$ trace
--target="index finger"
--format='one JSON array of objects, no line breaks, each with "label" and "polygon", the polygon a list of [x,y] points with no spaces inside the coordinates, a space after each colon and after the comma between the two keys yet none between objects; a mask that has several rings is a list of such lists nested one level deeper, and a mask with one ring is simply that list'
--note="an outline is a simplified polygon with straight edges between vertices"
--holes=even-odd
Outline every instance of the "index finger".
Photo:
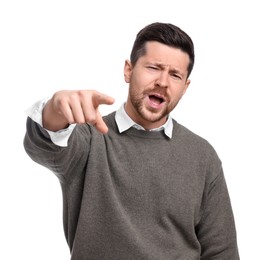
[{"label": "index finger", "polygon": [[109,105],[113,104],[115,100],[113,97],[107,95],[96,91],[93,95],[92,100],[93,103],[95,108],[99,106],[100,104],[104,104]]}]

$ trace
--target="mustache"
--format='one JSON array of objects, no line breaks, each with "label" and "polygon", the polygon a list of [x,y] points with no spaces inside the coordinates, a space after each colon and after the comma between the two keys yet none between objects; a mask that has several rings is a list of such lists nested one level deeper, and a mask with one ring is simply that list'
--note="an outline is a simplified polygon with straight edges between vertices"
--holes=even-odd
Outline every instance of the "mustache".
[{"label": "mustache", "polygon": [[144,94],[147,95],[152,95],[156,93],[157,94],[158,94],[164,98],[164,100],[168,101],[170,100],[169,95],[166,90],[163,89],[159,87],[153,87],[155,88],[148,89],[144,91]]}]

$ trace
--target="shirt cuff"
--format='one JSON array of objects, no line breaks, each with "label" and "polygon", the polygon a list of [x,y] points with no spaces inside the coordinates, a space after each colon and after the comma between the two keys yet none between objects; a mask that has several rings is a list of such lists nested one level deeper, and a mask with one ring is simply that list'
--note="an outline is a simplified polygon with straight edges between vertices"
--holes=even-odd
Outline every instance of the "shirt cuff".
[{"label": "shirt cuff", "polygon": [[52,142],[57,145],[63,147],[67,147],[68,143],[68,140],[76,124],[72,124],[67,128],[60,130],[56,132],[51,131],[44,128],[43,128],[42,119],[42,113],[43,109],[47,102],[50,98],[46,98],[37,102],[30,107],[26,110],[26,114],[34,121],[40,125],[40,126],[47,131],[50,137]]}]

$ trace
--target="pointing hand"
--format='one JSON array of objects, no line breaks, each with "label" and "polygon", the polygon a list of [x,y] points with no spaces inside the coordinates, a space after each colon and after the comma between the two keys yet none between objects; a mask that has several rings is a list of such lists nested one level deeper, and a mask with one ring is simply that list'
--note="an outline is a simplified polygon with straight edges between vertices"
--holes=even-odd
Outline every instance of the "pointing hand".
[{"label": "pointing hand", "polygon": [[64,90],[62,91],[56,92],[46,105],[43,112],[43,126],[47,129],[53,131],[57,131],[66,128],[70,124],[82,124],[89,123],[95,126],[98,131],[102,133],[107,133],[108,129],[99,111],[98,107],[103,104],[110,105],[114,103],[114,99],[111,97],[94,90],[78,90],[68,91]]}]

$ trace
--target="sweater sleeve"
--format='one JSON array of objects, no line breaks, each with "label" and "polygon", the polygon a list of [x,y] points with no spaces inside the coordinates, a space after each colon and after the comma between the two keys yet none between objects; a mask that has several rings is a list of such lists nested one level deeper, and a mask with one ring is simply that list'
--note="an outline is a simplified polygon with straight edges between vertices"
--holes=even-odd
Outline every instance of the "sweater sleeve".
[{"label": "sweater sleeve", "polygon": [[47,131],[29,117],[27,118],[26,133],[24,139],[24,148],[26,152],[32,160],[54,172],[59,179],[63,182],[68,181],[69,183],[76,173],[82,172],[87,160],[88,154],[90,150],[90,140],[91,136],[90,131],[88,125],[79,126],[75,127],[68,141],[68,147],[61,147],[53,143]]},{"label": "sweater sleeve", "polygon": [[[59,146],[66,147],[68,142],[68,140],[76,124],[70,124],[68,128],[55,132],[45,129],[49,135],[53,143]],[[26,114],[34,121],[40,125],[42,127],[43,127],[42,122],[42,115],[43,109],[47,102],[48,102],[49,98],[46,98],[39,101],[38,101],[26,110]]]},{"label": "sweater sleeve", "polygon": [[210,180],[206,184],[206,188],[204,192],[203,203],[202,216],[200,221],[196,228],[196,233],[201,246],[201,260],[239,260],[239,256],[237,244],[235,224],[229,195],[221,163],[216,154],[214,154],[207,167],[207,174]]}]

